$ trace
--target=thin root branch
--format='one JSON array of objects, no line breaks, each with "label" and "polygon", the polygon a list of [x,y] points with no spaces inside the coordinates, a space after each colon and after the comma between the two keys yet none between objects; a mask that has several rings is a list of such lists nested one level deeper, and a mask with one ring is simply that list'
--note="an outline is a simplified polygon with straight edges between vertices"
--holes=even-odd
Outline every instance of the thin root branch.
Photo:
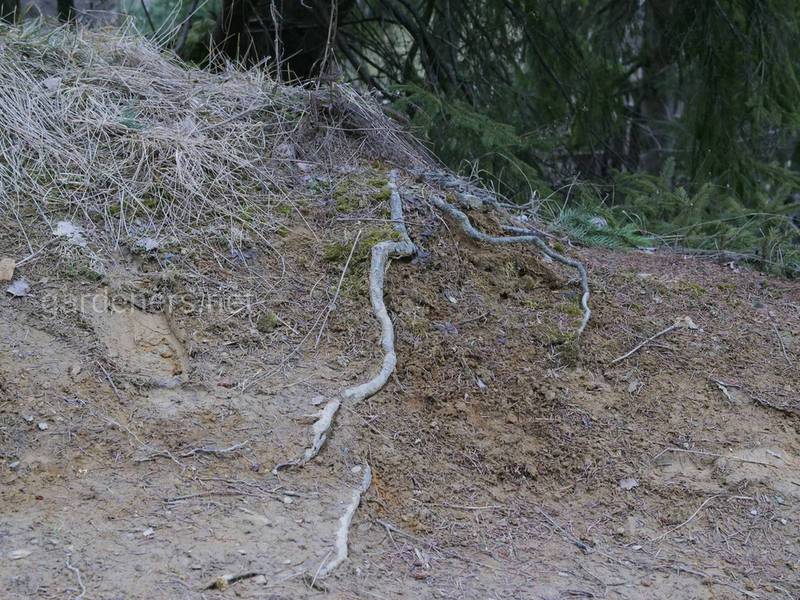
[{"label": "thin root branch", "polygon": [[82,579],[81,573],[79,569],[71,564],[70,560],[70,556],[68,554],[65,564],[68,569],[75,574],[78,585],[80,589],[80,593],[76,596],[75,596],[74,600],[83,600],[86,592],[86,589]]},{"label": "thin root branch", "polygon": [[431,199],[434,205],[457,221],[468,236],[477,241],[495,245],[526,243],[531,243],[535,245],[546,255],[556,261],[573,268],[578,271],[583,292],[581,300],[581,306],[583,310],[583,316],[576,333],[576,339],[580,337],[589,322],[591,315],[591,311],[588,303],[590,295],[587,270],[580,261],[564,256],[549,247],[545,241],[538,235],[519,235],[500,237],[487,234],[475,228],[471,223],[466,214],[442,198],[433,195]]},{"label": "thin root branch", "polygon": [[368,489],[371,483],[371,470],[368,464],[364,464],[364,475],[361,483],[359,487],[353,490],[351,500],[339,521],[339,528],[337,531],[336,541],[334,546],[335,556],[317,571],[312,581],[326,578],[334,569],[347,559],[348,555],[348,542],[349,530],[355,513],[361,501],[361,497]]}]

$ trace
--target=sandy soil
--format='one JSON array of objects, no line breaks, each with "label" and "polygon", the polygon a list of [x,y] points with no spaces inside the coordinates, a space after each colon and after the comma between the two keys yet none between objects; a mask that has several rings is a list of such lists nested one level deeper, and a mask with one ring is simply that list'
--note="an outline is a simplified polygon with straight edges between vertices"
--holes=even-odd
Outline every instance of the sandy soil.
[{"label": "sandy soil", "polygon": [[[567,249],[585,259],[592,279],[594,317],[577,351],[568,340],[578,318],[573,275],[523,249],[484,249],[456,234],[420,203],[408,217],[427,254],[390,267],[386,299],[397,325],[400,366],[384,391],[358,406],[345,407],[321,456],[304,469],[273,475],[272,466],[299,454],[308,441],[308,422],[322,401],[371,371],[379,358],[376,327],[362,295],[364,267],[356,260],[317,345],[318,329],[299,346],[331,295],[313,301],[316,276],[335,284],[342,264],[326,264],[299,227],[279,241],[289,269],[299,275],[262,301],[275,310],[275,320],[252,308],[186,312],[151,303],[158,261],[120,253],[101,282],[63,273],[65,253],[51,247],[19,271],[33,284],[28,297],[0,297],[0,579],[4,598],[449,598],[797,598],[800,594],[800,375],[800,284],[677,254]],[[351,527],[350,559],[322,583],[312,575],[331,556],[339,520],[368,461],[375,476]],[[673,330],[617,364],[612,360],[685,315],[699,328]],[[23,240],[8,236],[0,245],[2,255],[25,255]],[[222,589],[205,589],[223,575],[254,574]],[[301,280],[311,289],[309,305],[297,294]],[[474,215],[485,228],[495,226],[486,215]]]}]

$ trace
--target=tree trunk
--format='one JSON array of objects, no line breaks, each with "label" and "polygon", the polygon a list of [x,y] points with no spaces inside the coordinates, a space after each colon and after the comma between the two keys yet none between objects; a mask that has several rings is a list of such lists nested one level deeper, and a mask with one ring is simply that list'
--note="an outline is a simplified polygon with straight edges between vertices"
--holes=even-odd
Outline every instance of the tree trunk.
[{"label": "tree trunk", "polygon": [[670,142],[667,137],[666,126],[671,116],[669,108],[671,99],[666,96],[667,92],[664,79],[672,63],[672,40],[668,39],[667,31],[672,18],[673,9],[671,0],[646,0],[644,5],[645,13],[643,48],[644,63],[642,69],[638,107],[634,137],[632,162],[649,173],[659,173],[667,157],[667,153]]},{"label": "tree trunk", "polygon": [[307,0],[303,2],[288,0],[224,0],[212,37],[212,43],[215,49],[231,60],[248,64],[253,64],[267,57],[271,59],[274,69],[280,64],[281,74],[290,78],[310,79],[320,75],[329,38],[331,47],[335,46],[336,22],[353,7],[353,0]]}]

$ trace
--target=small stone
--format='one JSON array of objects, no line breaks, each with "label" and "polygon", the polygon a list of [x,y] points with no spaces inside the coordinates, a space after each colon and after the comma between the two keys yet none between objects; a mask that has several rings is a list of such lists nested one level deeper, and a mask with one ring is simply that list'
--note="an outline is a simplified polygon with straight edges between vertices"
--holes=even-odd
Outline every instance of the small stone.
[{"label": "small stone", "polygon": [[33,553],[29,550],[22,549],[16,550],[10,552],[8,556],[9,560],[17,560],[25,558],[31,555]]},{"label": "small stone", "polygon": [[12,280],[16,264],[14,260],[10,258],[2,258],[0,261],[0,282],[8,282]]},{"label": "small stone", "polygon": [[15,297],[22,297],[27,296],[30,289],[30,284],[23,277],[14,281],[7,287],[6,292],[7,293]]},{"label": "small stone", "polygon": [[20,465],[20,461],[13,461],[8,465],[10,470],[15,471],[17,471],[18,470]]},{"label": "small stone", "polygon": [[149,538],[153,536],[154,534],[154,529],[152,528],[147,528],[142,532],[142,536],[145,538]]},{"label": "small stone", "polygon": [[37,426],[40,431],[44,431],[48,430],[49,426],[48,423],[44,422],[39,422],[37,425]]},{"label": "small stone", "polygon": [[633,489],[639,486],[639,482],[633,478],[626,478],[619,481],[619,486],[624,490],[628,491]]},{"label": "small stone", "polygon": [[266,585],[267,583],[267,578],[263,575],[257,575],[253,580],[254,583],[258,585]]},{"label": "small stone", "polygon": [[287,160],[294,160],[296,157],[296,148],[292,143],[288,142],[283,142],[275,147],[273,151],[273,156],[278,159]]},{"label": "small stone", "polygon": [[34,421],[34,417],[31,415],[26,415],[22,417],[26,422],[30,424],[31,423]]},{"label": "small stone", "polygon": [[294,503],[292,498],[288,496],[284,496],[282,499],[283,503],[287,505]]}]

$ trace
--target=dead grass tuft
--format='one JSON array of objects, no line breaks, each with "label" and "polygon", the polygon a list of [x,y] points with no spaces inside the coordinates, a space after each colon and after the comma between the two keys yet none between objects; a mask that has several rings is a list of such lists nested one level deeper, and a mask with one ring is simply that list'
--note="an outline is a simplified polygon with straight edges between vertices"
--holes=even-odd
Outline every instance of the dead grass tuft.
[{"label": "dead grass tuft", "polygon": [[323,90],[281,85],[260,69],[211,72],[186,66],[151,42],[129,30],[91,31],[67,28],[46,30],[40,25],[0,29],[0,206],[18,216],[30,203],[48,227],[67,213],[112,235],[114,244],[144,238],[205,238],[213,223],[236,224],[266,243],[295,209],[290,192],[313,167],[383,158],[395,162],[415,163],[415,152],[371,99],[362,97],[346,85],[332,85]]}]

